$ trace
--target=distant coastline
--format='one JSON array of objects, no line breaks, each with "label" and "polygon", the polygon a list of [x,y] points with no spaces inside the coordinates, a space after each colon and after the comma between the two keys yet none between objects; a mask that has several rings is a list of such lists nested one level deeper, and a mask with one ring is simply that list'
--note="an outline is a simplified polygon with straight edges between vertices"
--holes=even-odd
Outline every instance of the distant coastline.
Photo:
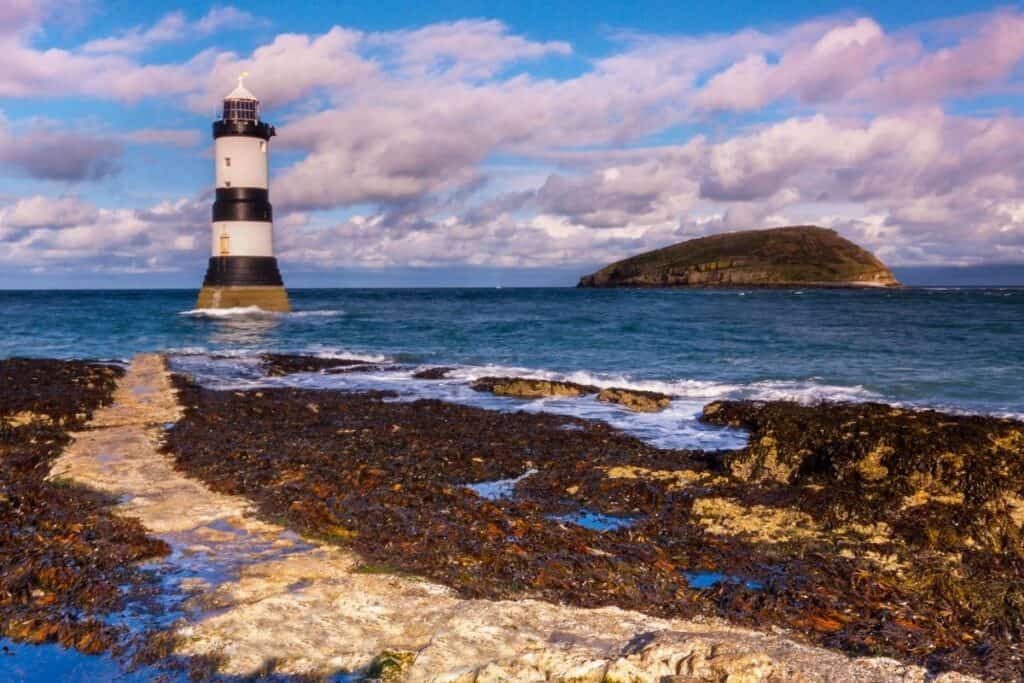
[{"label": "distant coastline", "polygon": [[[496,288],[574,288],[582,272],[593,272],[605,264],[591,262],[555,267],[519,269],[479,267],[455,268],[402,268],[385,271],[362,269],[348,269],[326,272],[295,272],[293,264],[282,260],[281,269],[288,274],[290,289],[361,289]],[[198,290],[194,280],[202,273],[185,272],[170,274],[111,274],[100,280],[54,274],[43,276],[11,269],[0,272],[0,291],[153,291]],[[941,265],[931,266],[891,265],[891,270],[906,287],[1007,287],[1024,288],[1024,263],[997,263],[972,266]]]}]

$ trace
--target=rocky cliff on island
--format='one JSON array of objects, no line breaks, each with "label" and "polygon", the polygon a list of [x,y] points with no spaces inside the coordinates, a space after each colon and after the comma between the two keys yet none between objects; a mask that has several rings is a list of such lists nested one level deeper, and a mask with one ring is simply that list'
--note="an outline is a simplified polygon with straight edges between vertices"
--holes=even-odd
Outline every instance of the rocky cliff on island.
[{"label": "rocky cliff on island", "polygon": [[887,266],[871,253],[829,229],[813,226],[794,226],[780,228],[735,232],[697,238],[618,261],[580,279],[579,287],[875,287],[899,287],[899,283]]}]

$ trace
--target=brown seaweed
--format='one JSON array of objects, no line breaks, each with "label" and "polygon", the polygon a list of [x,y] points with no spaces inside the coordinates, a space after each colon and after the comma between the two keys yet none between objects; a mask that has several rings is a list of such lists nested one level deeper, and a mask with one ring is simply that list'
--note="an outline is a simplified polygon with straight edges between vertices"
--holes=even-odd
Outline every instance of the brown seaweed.
[{"label": "brown seaweed", "polygon": [[[389,402],[384,395],[276,389],[256,393],[207,391],[179,377],[175,379],[187,408],[184,419],[169,432],[167,446],[181,468],[218,490],[252,497],[263,513],[300,531],[354,548],[369,566],[419,574],[447,584],[467,596],[494,598],[534,597],[584,606],[614,605],[662,616],[718,615],[755,628],[785,627],[813,642],[857,654],[889,655],[937,670],[955,669],[998,677],[1024,674],[1018,643],[1021,637],[1020,454],[1021,423],[984,417],[968,418],[885,407],[738,403],[709,408],[706,420],[751,429],[751,447],[728,453],[657,449],[602,423],[544,414],[504,413],[432,400]],[[579,510],[630,518],[632,525],[599,533],[564,520]],[[514,479],[514,495],[489,498],[475,494],[468,484]],[[728,578],[708,588],[694,588],[687,577],[693,571],[715,571]]]}]

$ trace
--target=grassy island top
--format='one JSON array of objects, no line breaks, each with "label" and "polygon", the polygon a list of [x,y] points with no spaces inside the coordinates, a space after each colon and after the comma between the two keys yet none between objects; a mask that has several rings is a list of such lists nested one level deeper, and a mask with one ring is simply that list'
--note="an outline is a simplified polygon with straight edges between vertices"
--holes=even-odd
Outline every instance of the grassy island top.
[{"label": "grassy island top", "polygon": [[889,269],[875,256],[832,230],[815,226],[788,227],[727,233],[693,239],[616,262],[582,278],[578,287],[707,287],[751,286],[894,287],[901,286]]}]

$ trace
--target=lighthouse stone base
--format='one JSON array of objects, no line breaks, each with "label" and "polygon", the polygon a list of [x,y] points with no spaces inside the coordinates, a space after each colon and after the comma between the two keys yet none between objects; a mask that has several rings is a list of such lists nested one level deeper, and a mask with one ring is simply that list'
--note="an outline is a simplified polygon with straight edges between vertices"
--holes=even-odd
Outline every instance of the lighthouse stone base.
[{"label": "lighthouse stone base", "polygon": [[202,309],[256,307],[270,312],[290,312],[290,304],[286,290],[283,286],[203,286],[200,290],[196,307]]},{"label": "lighthouse stone base", "polygon": [[209,265],[198,299],[197,308],[202,309],[256,307],[273,312],[290,312],[290,302],[274,257],[226,256],[210,258]]}]

